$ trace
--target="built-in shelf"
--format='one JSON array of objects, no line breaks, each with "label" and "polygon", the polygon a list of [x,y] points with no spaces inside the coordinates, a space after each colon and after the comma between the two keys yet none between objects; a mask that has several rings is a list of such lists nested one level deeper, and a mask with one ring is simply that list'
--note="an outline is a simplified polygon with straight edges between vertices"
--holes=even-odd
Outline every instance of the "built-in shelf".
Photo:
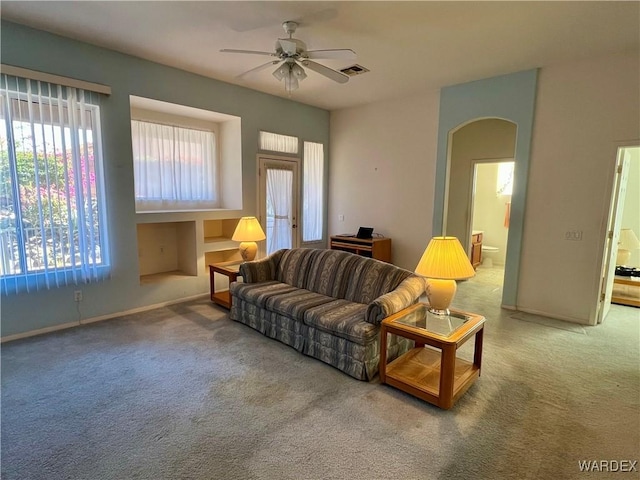
[{"label": "built-in shelf", "polygon": [[144,275],[140,276],[140,285],[152,284],[162,282],[181,280],[187,278],[194,277],[192,275],[188,275],[183,272],[177,270],[175,271],[166,272]]},{"label": "built-in shelf", "polygon": [[139,271],[141,284],[182,280],[187,277],[209,276],[209,264],[242,260],[238,249],[239,243],[231,240],[239,218],[215,219],[138,223],[137,228]]},{"label": "built-in shelf", "polygon": [[234,249],[238,249],[239,242],[233,241],[226,237],[205,237],[204,239],[205,251],[229,250]]},{"label": "built-in shelf", "polygon": [[231,239],[240,218],[232,218],[230,219],[208,220],[203,221],[204,247],[204,273],[209,274],[209,264],[233,261],[237,261],[241,259],[238,248],[240,243],[232,240]]},{"label": "built-in shelf", "polygon": [[179,222],[143,223],[137,225],[139,271],[141,283],[150,283],[154,281],[163,281],[180,276],[197,276],[196,221]]}]

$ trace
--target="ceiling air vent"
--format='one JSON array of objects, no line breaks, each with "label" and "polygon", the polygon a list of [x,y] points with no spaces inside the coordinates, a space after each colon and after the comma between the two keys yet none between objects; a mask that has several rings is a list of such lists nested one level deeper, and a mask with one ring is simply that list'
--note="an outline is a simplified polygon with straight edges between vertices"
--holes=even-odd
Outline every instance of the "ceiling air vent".
[{"label": "ceiling air vent", "polygon": [[349,76],[354,76],[363,74],[370,71],[368,69],[358,64],[339,70],[343,73]]}]

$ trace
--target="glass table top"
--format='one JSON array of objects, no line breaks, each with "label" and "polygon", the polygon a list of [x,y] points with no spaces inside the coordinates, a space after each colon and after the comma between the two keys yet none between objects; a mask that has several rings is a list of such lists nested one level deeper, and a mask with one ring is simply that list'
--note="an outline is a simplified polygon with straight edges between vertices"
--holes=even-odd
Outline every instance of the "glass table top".
[{"label": "glass table top", "polygon": [[240,265],[245,262],[241,261],[233,261],[229,262],[226,262],[213,264],[212,266],[219,270],[236,273],[239,273]]},{"label": "glass table top", "polygon": [[395,323],[401,324],[424,330],[445,337],[449,337],[473,317],[471,316],[456,312],[452,312],[448,315],[437,315],[429,312],[428,305],[420,304],[417,307],[406,314],[395,320]]}]

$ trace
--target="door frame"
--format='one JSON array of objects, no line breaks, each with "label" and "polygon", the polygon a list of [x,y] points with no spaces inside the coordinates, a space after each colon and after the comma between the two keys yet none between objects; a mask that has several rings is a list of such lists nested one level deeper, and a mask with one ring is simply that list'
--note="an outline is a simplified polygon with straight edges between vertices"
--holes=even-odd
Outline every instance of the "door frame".
[{"label": "door frame", "polygon": [[[301,242],[300,216],[301,194],[301,159],[296,156],[290,156],[274,155],[263,153],[259,153],[256,160],[258,181],[256,202],[257,204],[257,218],[266,234],[267,230],[266,219],[266,176],[263,171],[269,164],[281,166],[288,170],[291,169],[293,172],[292,186],[293,190],[292,206],[293,210],[292,221],[292,248],[297,248]],[[266,254],[267,242],[261,242],[260,253],[263,257]]]},{"label": "door frame", "polygon": [[595,304],[595,318],[591,317],[596,325],[604,321],[610,308],[613,285],[613,277],[615,273],[615,254],[613,246],[617,243],[621,226],[620,222],[615,223],[621,212],[621,201],[622,193],[626,192],[626,184],[628,177],[629,164],[626,165],[626,176],[624,175],[625,167],[624,150],[628,148],[640,148],[640,139],[631,141],[619,142],[615,144],[614,158],[611,185],[610,201],[607,215],[604,226],[604,236],[602,240],[602,250],[601,273],[598,278],[597,298]]},{"label": "door frame", "polygon": [[[515,168],[515,159],[512,157],[497,157],[499,158],[475,159],[471,159],[471,168],[472,172],[470,180],[469,193],[470,191],[468,206],[469,215],[468,216],[466,230],[465,247],[468,255],[471,253],[471,240],[473,228],[473,217],[475,197],[476,171],[477,166],[482,164],[501,163],[513,162]],[[505,270],[506,268],[506,260],[505,258]]]}]

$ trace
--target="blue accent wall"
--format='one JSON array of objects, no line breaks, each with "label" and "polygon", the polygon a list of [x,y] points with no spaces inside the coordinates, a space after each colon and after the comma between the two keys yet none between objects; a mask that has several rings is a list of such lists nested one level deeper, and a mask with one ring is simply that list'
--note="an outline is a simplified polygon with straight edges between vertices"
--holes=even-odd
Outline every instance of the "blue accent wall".
[{"label": "blue accent wall", "polygon": [[[243,211],[225,212],[225,216],[255,215],[257,183],[256,157],[259,130],[267,130],[325,144],[325,152],[329,152],[329,111],[212,79],[20,25],[3,21],[1,25],[1,63],[111,86],[112,93],[101,102],[101,122],[112,269],[111,280],[83,286],[83,301],[78,308],[72,292],[79,287],[71,286],[18,295],[2,296],[2,337],[81,321],[205,293],[208,289],[208,278],[203,275],[161,285],[139,285],[133,168],[130,125],[130,95],[138,96],[237,116],[242,118],[242,179]],[[192,214],[187,220],[224,218],[220,212]]]},{"label": "blue accent wall", "polygon": [[503,306],[516,307],[517,288],[520,263],[527,181],[529,166],[538,72],[534,69],[453,86],[442,89],[440,100],[437,159],[433,222],[432,227],[434,235],[441,235],[443,231],[447,189],[447,175],[451,135],[459,128],[475,120],[486,118],[497,118],[512,121],[517,125],[515,156],[514,184],[518,186],[512,197],[511,211],[502,302]]}]

